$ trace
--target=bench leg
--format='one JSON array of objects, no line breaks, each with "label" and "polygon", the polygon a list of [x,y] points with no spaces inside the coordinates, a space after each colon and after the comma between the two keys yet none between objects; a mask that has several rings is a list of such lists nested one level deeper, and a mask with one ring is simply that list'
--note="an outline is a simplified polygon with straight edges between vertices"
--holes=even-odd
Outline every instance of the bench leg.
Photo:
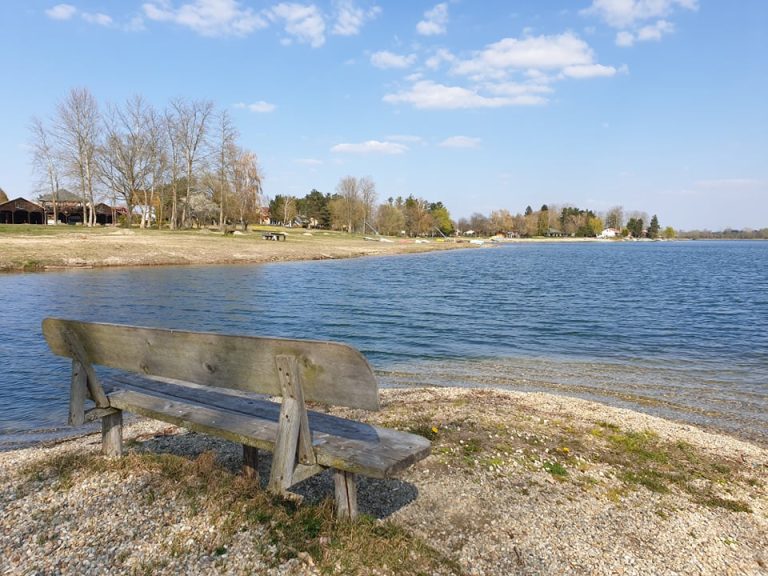
[{"label": "bench leg", "polygon": [[118,411],[113,414],[102,417],[102,453],[108,457],[122,457],[122,411]]},{"label": "bench leg", "polygon": [[245,477],[256,482],[259,482],[258,460],[259,458],[258,453],[258,449],[254,447],[246,445],[243,445],[243,459],[242,472]]},{"label": "bench leg", "polygon": [[347,518],[353,520],[357,517],[358,510],[357,507],[357,493],[356,474],[339,470],[334,470],[335,497],[336,501],[336,510],[338,518]]}]

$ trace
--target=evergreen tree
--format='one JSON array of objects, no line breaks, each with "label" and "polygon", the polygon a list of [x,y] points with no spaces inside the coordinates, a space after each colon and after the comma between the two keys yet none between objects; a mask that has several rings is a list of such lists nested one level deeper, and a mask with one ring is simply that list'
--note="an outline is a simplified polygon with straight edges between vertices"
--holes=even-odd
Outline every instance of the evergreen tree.
[{"label": "evergreen tree", "polygon": [[658,238],[660,230],[660,227],[658,219],[656,215],[653,215],[648,230],[648,237],[654,239]]}]

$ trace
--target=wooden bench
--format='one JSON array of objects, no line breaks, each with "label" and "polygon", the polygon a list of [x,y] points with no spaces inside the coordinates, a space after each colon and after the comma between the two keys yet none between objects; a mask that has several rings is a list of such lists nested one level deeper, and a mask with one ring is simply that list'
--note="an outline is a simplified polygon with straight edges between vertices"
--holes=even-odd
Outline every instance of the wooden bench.
[{"label": "wooden bench", "polygon": [[[325,469],[333,468],[337,514],[351,519],[357,515],[356,474],[377,478],[389,478],[430,454],[430,442],[421,436],[379,427],[306,409],[305,401],[370,410],[379,410],[378,384],[368,363],[358,350],[339,343],[202,333],[46,318],[43,322],[44,335],[53,353],[72,359],[69,423],[76,426],[97,419],[102,419],[102,448],[105,456],[122,456],[122,414],[124,410],[200,432],[216,435],[243,445],[243,473],[257,476],[258,449],[273,452],[268,489],[283,495],[293,485]],[[111,367],[109,374],[97,373],[95,366]],[[279,397],[279,404],[268,397]]]},{"label": "wooden bench", "polygon": [[262,236],[263,239],[268,240],[281,241],[279,240],[286,241],[286,234],[279,232],[265,232]]}]

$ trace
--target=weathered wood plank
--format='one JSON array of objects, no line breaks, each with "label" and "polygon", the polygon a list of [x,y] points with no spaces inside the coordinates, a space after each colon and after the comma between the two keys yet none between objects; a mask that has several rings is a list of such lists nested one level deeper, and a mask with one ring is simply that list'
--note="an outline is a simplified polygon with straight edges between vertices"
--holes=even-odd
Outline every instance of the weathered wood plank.
[{"label": "weathered wood plank", "polygon": [[254,447],[246,445],[242,445],[243,453],[243,459],[242,472],[244,476],[256,482],[259,482],[259,473],[258,466],[259,458],[258,449]]},{"label": "weathered wood plank", "polygon": [[357,495],[357,487],[355,474],[340,470],[334,470],[334,482],[335,490],[336,512],[337,516],[341,518],[346,518],[354,520],[358,516]]},{"label": "weathered wood plank", "polygon": [[72,359],[72,367],[70,393],[69,412],[68,422],[70,426],[79,426],[85,423],[85,402],[87,394],[87,375],[82,365],[78,359]]},{"label": "weathered wood plank", "polygon": [[[280,405],[264,400],[245,400],[239,396],[226,398],[226,394],[218,391],[207,393],[202,389],[193,389],[194,399],[183,398],[183,386],[162,383],[178,395],[163,394],[155,390],[147,391],[138,386],[131,386],[123,379],[120,386],[109,393],[110,402],[113,407],[169,422],[196,431],[214,434],[234,442],[273,452],[277,436]],[[313,448],[318,464],[324,467],[336,468],[376,478],[389,478],[430,454],[430,442],[421,436],[374,426],[325,414],[308,411],[309,425],[313,434]]]},{"label": "weathered wood plank", "polygon": [[308,419],[306,406],[304,401],[301,377],[297,357],[280,355],[275,358],[284,402],[288,399],[294,400],[298,409],[298,420],[299,430],[296,449],[295,449],[298,462],[307,465],[315,464],[315,459],[312,446],[312,439]]},{"label": "weathered wood plank", "polygon": [[305,469],[315,464],[316,460],[313,450],[306,408],[303,398],[300,373],[297,359],[292,356],[279,355],[275,359],[283,397],[278,423],[278,430],[271,470],[269,489],[277,493],[282,493],[298,481],[295,477],[297,466],[304,465]]},{"label": "weathered wood plank", "polygon": [[118,412],[118,410],[110,407],[111,408],[92,408],[85,411],[85,421],[90,422]]},{"label": "weathered wood plank", "polygon": [[43,332],[52,351],[58,355],[72,357],[72,351],[66,341],[66,331],[75,332],[90,363],[143,374],[179,379],[200,384],[280,396],[280,387],[274,360],[277,355],[287,355],[299,358],[305,400],[377,411],[379,407],[377,383],[369,364],[358,350],[339,343],[203,333],[92,323],[48,318],[43,321]]},{"label": "weathered wood plank", "polygon": [[[149,378],[135,375],[117,375],[104,382],[105,388],[109,391],[113,389],[129,389],[140,390],[149,395],[162,395],[203,404],[278,422],[280,405],[252,395],[196,385],[189,385],[177,380]],[[378,437],[373,427],[356,421],[339,418],[318,412],[308,411],[309,424],[312,432],[327,432],[332,435],[361,440],[376,441]]]},{"label": "weathered wood plank", "polygon": [[296,466],[297,446],[300,430],[300,408],[297,401],[292,398],[284,398],[282,403],[275,444],[270,477],[268,488],[273,492],[281,493],[293,484],[293,472]]},{"label": "weathered wood plank", "polygon": [[97,407],[102,408],[108,407],[108,401],[100,383],[99,379],[92,365],[92,361],[82,343],[81,339],[77,333],[75,328],[65,328],[60,332],[65,345],[69,351],[68,356],[78,360],[82,370],[87,375],[86,382],[87,388]]},{"label": "weathered wood plank", "polygon": [[112,457],[122,457],[122,411],[117,411],[102,418],[102,451],[105,456]]}]

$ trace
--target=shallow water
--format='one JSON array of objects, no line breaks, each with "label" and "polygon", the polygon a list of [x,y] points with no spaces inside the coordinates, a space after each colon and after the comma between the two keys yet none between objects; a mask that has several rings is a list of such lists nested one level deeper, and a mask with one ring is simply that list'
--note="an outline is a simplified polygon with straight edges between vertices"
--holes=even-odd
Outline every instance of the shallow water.
[{"label": "shallow water", "polygon": [[222,332],[340,340],[362,349],[386,386],[433,385],[488,386],[567,393],[724,430],[768,444],[766,417],[768,386],[768,242],[675,242],[671,243],[603,243],[513,244],[494,248],[419,255],[269,265],[122,269],[0,276],[0,297],[6,312],[4,335],[0,340],[0,394],[0,449],[39,440],[42,431],[53,438],[66,432],[68,363],[48,353],[39,328],[45,316]]}]

